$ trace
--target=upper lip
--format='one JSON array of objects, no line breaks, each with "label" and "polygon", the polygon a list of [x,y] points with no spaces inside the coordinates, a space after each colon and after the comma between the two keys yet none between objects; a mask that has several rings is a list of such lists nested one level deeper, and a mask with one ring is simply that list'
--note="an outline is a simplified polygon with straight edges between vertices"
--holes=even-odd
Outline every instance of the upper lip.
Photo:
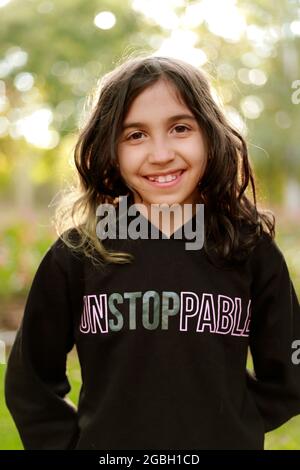
[{"label": "upper lip", "polygon": [[143,175],[146,177],[151,177],[162,176],[171,175],[185,171],[182,169],[178,169],[176,170],[171,170],[163,172],[159,172],[151,174]]}]

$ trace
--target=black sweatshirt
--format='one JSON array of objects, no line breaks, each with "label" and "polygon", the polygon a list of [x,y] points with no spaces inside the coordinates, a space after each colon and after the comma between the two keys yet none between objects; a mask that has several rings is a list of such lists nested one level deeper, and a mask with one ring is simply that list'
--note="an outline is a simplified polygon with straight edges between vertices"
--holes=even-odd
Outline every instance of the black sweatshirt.
[{"label": "black sweatshirt", "polygon": [[[216,267],[209,259],[204,250],[186,250],[183,239],[109,240],[103,242],[106,248],[133,253],[135,260],[132,264],[110,264],[103,268],[97,268],[84,256],[75,255],[59,238],[47,251],[36,273],[27,301],[23,319],[8,361],[5,384],[6,401],[26,449],[169,450],[192,449],[263,449],[265,434],[300,413],[300,366],[292,362],[293,340],[300,340],[300,308],[284,257],[277,244],[264,234],[245,262],[227,267]],[[76,344],[82,373],[82,385],[77,410],[64,399],[70,388],[66,372],[66,356]],[[256,374],[246,371],[248,345],[252,354]]]}]

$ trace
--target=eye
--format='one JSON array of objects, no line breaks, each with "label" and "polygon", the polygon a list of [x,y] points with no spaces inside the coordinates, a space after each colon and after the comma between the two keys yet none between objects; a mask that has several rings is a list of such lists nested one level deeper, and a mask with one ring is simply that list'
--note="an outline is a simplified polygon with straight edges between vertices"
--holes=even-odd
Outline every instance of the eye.
[{"label": "eye", "polygon": [[136,132],[135,132],[129,135],[126,140],[139,140],[138,136],[144,133],[139,131],[138,131]]},{"label": "eye", "polygon": [[183,124],[178,124],[178,125],[173,128],[179,130],[179,133],[177,130],[176,134],[185,134],[185,131],[189,131],[191,129]]}]

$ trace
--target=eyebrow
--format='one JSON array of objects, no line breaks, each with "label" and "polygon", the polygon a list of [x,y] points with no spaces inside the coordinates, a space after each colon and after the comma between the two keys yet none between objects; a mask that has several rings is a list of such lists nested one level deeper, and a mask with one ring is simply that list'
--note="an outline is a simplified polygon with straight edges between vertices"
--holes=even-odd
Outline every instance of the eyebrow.
[{"label": "eyebrow", "polygon": [[[187,114],[177,114],[179,115],[174,115],[166,119],[167,124],[168,123],[178,120],[184,119],[188,119],[194,121],[196,121],[196,119],[193,115]],[[123,131],[129,128],[134,127],[147,127],[147,124],[142,122],[129,122],[123,124],[122,129]]]}]

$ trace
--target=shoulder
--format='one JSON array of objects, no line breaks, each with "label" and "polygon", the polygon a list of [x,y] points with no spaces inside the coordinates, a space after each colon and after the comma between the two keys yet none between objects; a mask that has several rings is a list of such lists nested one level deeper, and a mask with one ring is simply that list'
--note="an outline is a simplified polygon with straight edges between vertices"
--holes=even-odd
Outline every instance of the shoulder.
[{"label": "shoulder", "polygon": [[53,243],[50,248],[51,249],[55,251],[59,250],[63,250],[68,251],[69,247],[70,249],[70,244],[77,243],[81,242],[80,241],[80,235],[78,229],[74,228],[70,228],[72,229],[67,230],[60,235]]},{"label": "shoulder", "polygon": [[271,259],[277,262],[282,262],[284,259],[284,255],[275,238],[271,237],[271,235],[264,231],[261,235],[257,242],[255,247],[252,253],[252,257],[254,262],[259,259],[268,259],[273,258]]},{"label": "shoulder", "polygon": [[54,262],[58,264],[62,269],[66,269],[70,267],[70,265],[82,260],[82,254],[74,249],[74,246],[80,244],[80,234],[76,228],[72,228],[62,233],[52,244],[49,248],[46,254],[52,258]]},{"label": "shoulder", "polygon": [[281,275],[283,271],[288,272],[287,264],[283,253],[278,245],[276,240],[267,233],[263,232],[258,241],[249,258],[250,267],[254,283],[259,283],[265,280],[271,280]]}]

